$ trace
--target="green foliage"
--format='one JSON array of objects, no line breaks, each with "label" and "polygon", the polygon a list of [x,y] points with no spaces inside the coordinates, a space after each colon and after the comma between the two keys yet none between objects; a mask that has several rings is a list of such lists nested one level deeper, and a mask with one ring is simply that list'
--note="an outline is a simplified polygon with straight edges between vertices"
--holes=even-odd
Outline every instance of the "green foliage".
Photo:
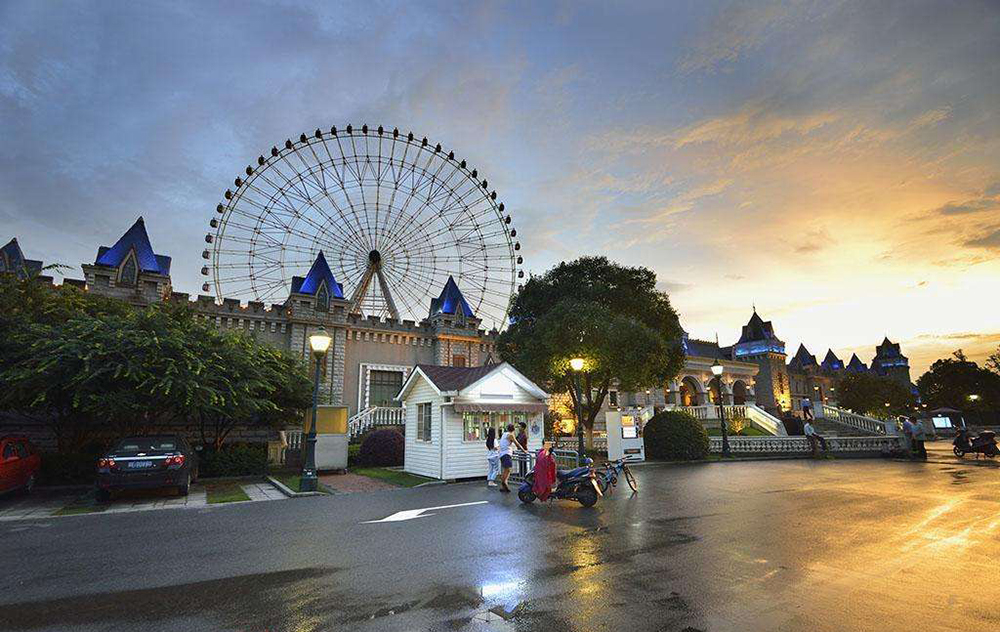
[{"label": "green foliage", "polygon": [[[974,362],[970,361],[959,351],[952,358],[940,359],[934,362],[928,371],[918,379],[917,384],[922,399],[930,409],[941,407],[948,407],[960,410],[970,410],[979,411],[1000,409],[1000,374],[985,368],[980,367]],[[978,400],[970,400],[969,395],[978,395]]]},{"label": "green foliage", "polygon": [[78,452],[56,453],[41,453],[41,467],[38,481],[39,485],[69,485],[88,484],[93,482],[96,472],[97,462],[102,452],[99,448]]},{"label": "green foliage", "polygon": [[838,404],[842,407],[860,414],[883,418],[893,415],[911,414],[916,401],[909,388],[892,378],[869,373],[848,373],[841,378],[837,386]]},{"label": "green foliage", "polygon": [[643,429],[644,448],[647,458],[658,460],[697,460],[707,458],[709,451],[709,441],[708,434],[701,423],[689,414],[678,411],[664,411],[657,414],[647,422]]},{"label": "green foliage", "polygon": [[219,450],[206,449],[199,454],[199,476],[203,478],[237,476],[262,475],[268,472],[267,450],[265,444],[231,444]]},{"label": "green foliage", "polygon": [[403,464],[405,443],[403,435],[396,430],[384,429],[372,432],[366,436],[361,446],[358,457],[358,465],[365,467],[374,467],[397,466]]},{"label": "green foliage", "polygon": [[679,343],[681,332],[679,322],[666,294],[656,289],[656,274],[645,268],[631,268],[612,263],[605,257],[584,257],[570,263],[562,263],[541,276],[531,278],[515,298],[511,311],[511,324],[498,341],[498,353],[530,378],[554,392],[569,392],[576,401],[569,361],[573,357],[585,358],[586,364],[581,376],[581,393],[585,427],[591,430],[613,380],[625,391],[660,385],[676,375],[682,366],[683,353]]},{"label": "green foliage", "polygon": [[352,443],[348,445],[348,467],[353,467],[359,465],[359,459],[361,447],[361,444],[356,443]]},{"label": "green foliage", "polygon": [[32,279],[20,281],[4,274],[0,282],[0,384],[0,408],[50,420],[63,450],[97,434],[116,435],[146,432],[160,423],[182,418],[199,421],[203,441],[218,449],[237,425],[275,427],[296,423],[310,402],[311,383],[300,360],[279,349],[260,344],[244,332],[223,332],[198,317],[189,306],[166,303],[140,308],[66,287],[45,286]]}]

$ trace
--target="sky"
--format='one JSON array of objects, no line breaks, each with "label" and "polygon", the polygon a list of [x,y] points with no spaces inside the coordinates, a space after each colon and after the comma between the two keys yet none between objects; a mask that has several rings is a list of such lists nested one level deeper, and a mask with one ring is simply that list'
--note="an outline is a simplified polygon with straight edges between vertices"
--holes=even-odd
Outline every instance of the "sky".
[{"label": "sky", "polygon": [[591,253],[654,269],[691,335],[732,344],[755,307],[794,353],[800,342],[821,358],[830,347],[846,361],[855,350],[867,363],[885,335],[902,344],[915,380],[933,360],[960,348],[977,361],[1000,346],[1000,5],[991,1],[923,2],[548,2],[526,3],[72,2],[0,1],[0,242],[16,235],[27,257],[71,265],[66,277],[81,278],[80,263],[94,261],[97,245],[110,245],[142,214],[156,252],[172,256],[175,291],[200,292],[203,238],[220,196],[247,162],[285,139],[319,127],[380,124],[436,139],[479,168],[515,217],[527,271],[539,274],[559,262]]}]

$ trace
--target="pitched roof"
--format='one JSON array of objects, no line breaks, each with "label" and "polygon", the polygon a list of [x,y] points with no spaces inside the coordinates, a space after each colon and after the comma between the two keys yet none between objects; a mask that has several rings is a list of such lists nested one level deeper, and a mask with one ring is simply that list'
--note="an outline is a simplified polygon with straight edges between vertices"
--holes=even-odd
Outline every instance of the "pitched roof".
[{"label": "pitched roof", "polygon": [[828,351],[821,365],[826,369],[831,370],[839,370],[844,368],[843,362],[834,353],[831,348]]},{"label": "pitched roof", "polygon": [[322,251],[320,251],[305,277],[292,276],[291,293],[297,293],[311,295],[316,293],[324,280],[331,297],[343,299],[344,297],[342,284],[338,283],[335,279]]},{"label": "pitched roof", "polygon": [[457,314],[460,308],[465,316],[471,318],[475,318],[475,314],[462,294],[452,276],[449,275],[448,279],[439,297],[431,299],[429,318],[437,314]]},{"label": "pitched roof", "polygon": [[717,343],[703,340],[689,338],[685,340],[685,350],[687,355],[706,358],[723,358],[722,350]]},{"label": "pitched roof", "polygon": [[171,257],[155,254],[151,246],[145,227],[143,218],[141,216],[112,247],[100,246],[94,264],[118,268],[131,250],[135,250],[139,271],[165,275],[169,275],[170,271]]},{"label": "pitched roof", "polygon": [[26,274],[36,274],[42,271],[42,262],[37,260],[30,260],[25,258],[16,238],[14,238],[0,249],[0,272],[7,271],[14,271],[17,275]]},{"label": "pitched roof", "polygon": [[855,352],[852,356],[846,368],[847,371],[856,373],[860,373],[867,372],[868,368],[858,357]]},{"label": "pitched roof", "polygon": [[499,365],[492,365],[476,367],[459,367],[419,364],[415,366],[441,391],[457,391],[477,381],[497,369]]},{"label": "pitched roof", "polygon": [[801,342],[800,346],[792,360],[789,362],[789,366],[795,368],[804,368],[808,366],[815,366],[817,363],[815,356],[809,352]]},{"label": "pitched roof", "polygon": [[754,309],[753,314],[747,324],[743,326],[741,337],[737,344],[755,341],[770,340],[777,340],[771,321],[763,321]]}]

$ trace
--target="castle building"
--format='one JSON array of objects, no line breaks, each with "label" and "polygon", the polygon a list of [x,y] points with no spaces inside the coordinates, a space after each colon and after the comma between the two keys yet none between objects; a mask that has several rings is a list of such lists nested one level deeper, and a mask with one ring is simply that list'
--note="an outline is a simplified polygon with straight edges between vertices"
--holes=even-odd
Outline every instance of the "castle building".
[{"label": "castle building", "polygon": [[[173,291],[170,274],[171,258],[155,252],[141,216],[111,247],[100,246],[92,263],[83,263],[84,280],[66,279],[63,283],[141,306],[168,301],[189,303],[200,317],[215,324],[219,329],[242,330],[257,339],[298,354],[313,369],[308,337],[322,326],[333,339],[321,370],[320,398],[323,403],[346,406],[350,416],[376,408],[398,408],[395,397],[412,368],[418,364],[453,366],[481,366],[494,356],[497,331],[486,332],[452,277],[447,280],[439,297],[431,300],[427,316],[419,322],[351,313],[351,301],[345,297],[343,285],[336,281],[323,252],[318,254],[304,277],[293,277],[287,299],[269,306],[257,301],[242,303],[237,299],[201,295],[192,300],[189,294]],[[40,271],[42,262],[25,259],[15,239],[0,250],[0,270]]]},{"label": "castle building", "polygon": [[30,275],[40,273],[42,269],[42,262],[35,260],[29,260],[25,258],[16,238],[14,238],[0,249],[0,273],[6,272],[15,274],[19,277],[23,278]]}]

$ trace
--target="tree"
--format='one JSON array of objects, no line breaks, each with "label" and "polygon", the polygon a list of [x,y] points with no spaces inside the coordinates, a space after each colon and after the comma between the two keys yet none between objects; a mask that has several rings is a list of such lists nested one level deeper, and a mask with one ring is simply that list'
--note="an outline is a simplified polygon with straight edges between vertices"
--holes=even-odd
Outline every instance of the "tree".
[{"label": "tree", "polygon": [[[681,327],[667,295],[657,290],[655,273],[645,268],[620,266],[603,257],[584,257],[573,262],[560,264],[543,275],[531,278],[516,295],[511,310],[511,324],[498,341],[498,351],[501,357],[552,392],[569,392],[574,406],[581,405],[588,441],[592,444],[593,425],[614,380],[623,391],[662,385],[678,373],[683,363],[683,352],[680,345]],[[584,358],[586,363],[581,375],[581,398],[577,400],[569,360],[574,357]]]},{"label": "tree", "polygon": [[995,373],[1000,374],[1000,345],[997,350],[987,358],[986,364],[986,368],[990,370]]},{"label": "tree", "polygon": [[[930,408],[946,407],[962,410],[994,410],[1000,408],[1000,374],[978,366],[975,362],[967,360],[964,355],[957,353],[951,358],[939,359],[933,363],[928,371],[917,380],[917,385],[923,400]],[[970,399],[969,395],[977,395],[977,399]]]},{"label": "tree", "polygon": [[43,290],[5,282],[0,289],[0,304],[15,308],[3,315],[2,356],[0,363],[0,410],[15,410],[51,421],[61,449],[79,446],[88,436],[147,432],[158,425],[178,419],[192,419],[201,423],[203,440],[219,448],[236,425],[285,425],[310,403],[310,382],[302,361],[280,350],[257,342],[242,332],[221,332],[195,315],[190,306],[165,303],[139,309],[71,289],[47,288]]},{"label": "tree", "polygon": [[870,373],[848,373],[840,379],[837,387],[838,403],[845,408],[861,414],[876,417],[911,413],[915,402],[915,397],[907,386],[894,379]]}]

